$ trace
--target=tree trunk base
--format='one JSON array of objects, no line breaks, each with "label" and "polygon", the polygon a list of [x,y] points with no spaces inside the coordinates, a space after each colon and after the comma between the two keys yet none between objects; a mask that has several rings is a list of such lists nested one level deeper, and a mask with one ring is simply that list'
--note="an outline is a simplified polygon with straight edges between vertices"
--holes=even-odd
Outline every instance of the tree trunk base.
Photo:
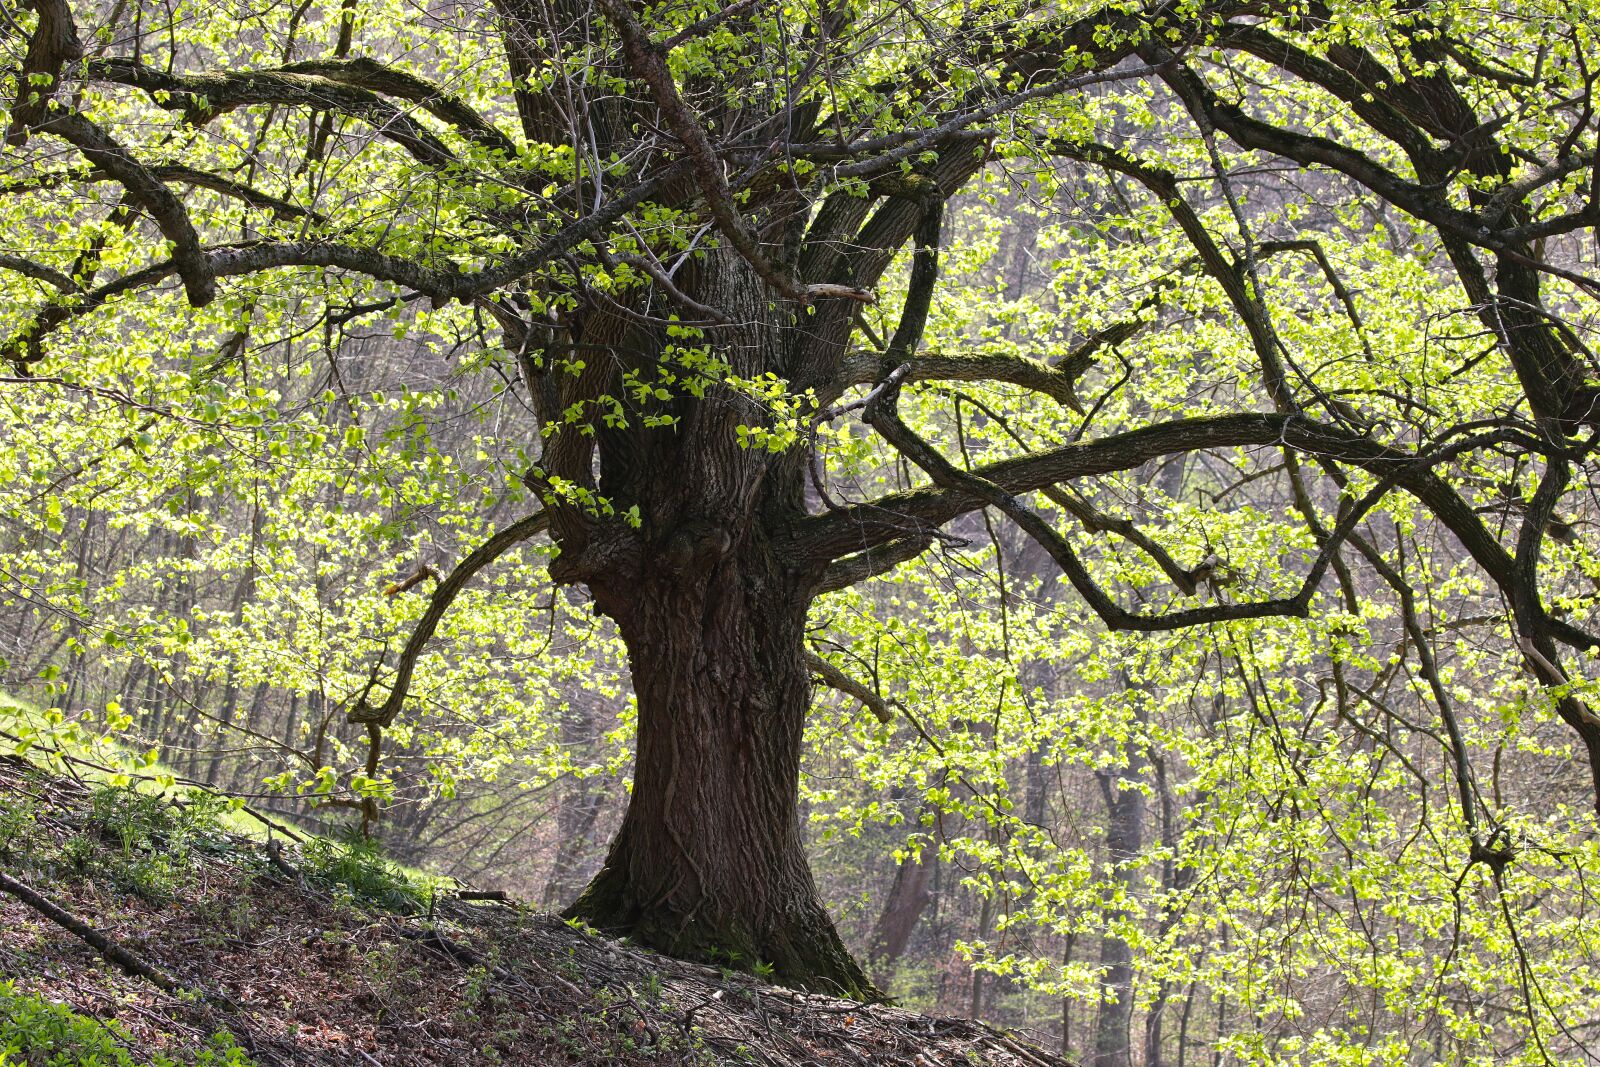
[{"label": "tree trunk base", "polygon": [[609,865],[600,871],[578,900],[561,913],[563,919],[580,921],[610,937],[623,938],[670,956],[752,973],[791,988],[867,1001],[885,999],[844,946],[832,922],[811,892],[793,902],[788,914],[756,925],[744,920],[714,921],[717,907],[685,908],[638,902],[622,871]]}]

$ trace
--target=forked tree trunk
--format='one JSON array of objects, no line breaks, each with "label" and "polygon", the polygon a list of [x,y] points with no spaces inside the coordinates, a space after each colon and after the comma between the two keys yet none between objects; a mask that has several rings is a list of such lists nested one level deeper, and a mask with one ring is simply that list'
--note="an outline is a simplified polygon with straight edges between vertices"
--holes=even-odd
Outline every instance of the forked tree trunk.
[{"label": "forked tree trunk", "polygon": [[[627,811],[600,871],[565,914],[675,956],[714,960],[766,973],[793,987],[868,997],[876,992],[844,947],[819,898],[803,846],[798,809],[799,766],[812,689],[803,644],[808,609],[821,564],[793,559],[774,543],[805,511],[804,452],[741,447],[740,427],[772,421],[766,407],[724,384],[668,390],[668,399],[641,398],[616,375],[632,368],[648,382],[667,369],[693,377],[671,332],[628,316],[596,313],[583,323],[581,339],[587,354],[581,379],[551,383],[554,390],[591,384],[634,403],[626,423],[597,425],[592,436],[556,434],[545,451],[549,471],[576,482],[595,476],[597,493],[638,516],[635,527],[591,522],[569,509],[558,511],[551,528],[561,552],[550,568],[553,579],[586,585],[598,610],[613,619],[628,649],[638,715],[634,780]],[[736,253],[717,248],[678,273],[677,285],[727,316],[695,358],[713,358],[746,381],[789,369],[794,350],[793,309],[773,300],[767,286]],[[558,414],[571,399],[558,394],[551,407]]]},{"label": "forked tree trunk", "polygon": [[871,995],[871,986],[846,950],[819,899],[804,850],[798,815],[797,785],[810,683],[801,645],[809,596],[803,577],[789,573],[753,530],[734,543],[717,530],[688,552],[682,542],[640,567],[638,578],[612,589],[604,580],[593,583],[598,606],[617,621],[628,650],[639,710],[636,765],[629,807],[600,873],[566,913],[610,934],[626,936],[675,956],[719,960],[745,969],[760,968],[788,985],[849,995]]}]

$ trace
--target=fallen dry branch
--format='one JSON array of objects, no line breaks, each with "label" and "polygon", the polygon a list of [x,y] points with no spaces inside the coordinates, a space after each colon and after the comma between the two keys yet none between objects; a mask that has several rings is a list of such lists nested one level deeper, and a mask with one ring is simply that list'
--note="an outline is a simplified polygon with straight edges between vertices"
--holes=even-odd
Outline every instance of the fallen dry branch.
[{"label": "fallen dry branch", "polygon": [[162,970],[133,953],[26,884],[0,870],[0,889],[21,901],[92,947],[105,958],[132,976],[144,978],[165,992],[176,993],[183,987]]}]

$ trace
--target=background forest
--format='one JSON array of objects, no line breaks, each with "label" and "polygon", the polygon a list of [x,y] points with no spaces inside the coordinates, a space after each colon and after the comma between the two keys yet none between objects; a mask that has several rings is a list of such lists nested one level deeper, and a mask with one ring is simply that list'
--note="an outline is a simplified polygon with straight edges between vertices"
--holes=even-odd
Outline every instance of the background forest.
[{"label": "background forest", "polygon": [[[562,910],[597,876],[628,809],[648,649],[617,604],[652,596],[660,557],[615,582],[573,568],[605,530],[649,532],[700,461],[691,453],[618,476],[647,441],[714,438],[792,489],[802,519],[884,526],[803,609],[808,704],[799,763],[798,828],[825,911],[871,983],[912,1008],[989,1019],[1095,1065],[1589,1063],[1600,1053],[1597,623],[1595,358],[1599,11],[1586,0],[1416,4],[769,3],[169,2],[105,1],[0,12],[9,143],[0,164],[0,728],[14,746],[65,746],[158,780],[204,782],[326,834],[371,834],[397,859]],[[813,268],[814,237],[865,248],[879,205],[910,204],[874,280]],[[826,376],[724,354],[763,344],[729,324],[755,317],[773,336],[839,336]],[[996,487],[1040,454],[1065,457],[1060,474]],[[593,223],[558,254],[518,261],[547,237]],[[440,287],[515,262],[481,292]],[[733,263],[759,295],[711,284]],[[1095,468],[1096,442],[1136,454]]]}]

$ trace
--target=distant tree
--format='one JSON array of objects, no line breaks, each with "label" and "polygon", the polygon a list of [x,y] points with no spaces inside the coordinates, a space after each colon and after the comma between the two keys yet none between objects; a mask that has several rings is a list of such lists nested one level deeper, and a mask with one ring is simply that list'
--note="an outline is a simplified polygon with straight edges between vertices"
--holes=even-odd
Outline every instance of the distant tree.
[{"label": "distant tree", "polygon": [[[1406,579],[1365,530],[1367,520],[1405,496],[1452,536],[1493,586],[1521,655],[1600,772],[1600,725],[1563,658],[1599,647],[1590,598],[1548,602],[1540,566],[1548,543],[1578,536],[1559,508],[1586,490],[1600,417],[1589,331],[1597,285],[1586,262],[1600,210],[1593,89],[1597,11],[1584,0],[1463,4],[1168,2],[1149,4],[799,4],[512,0],[424,9],[397,2],[243,6],[34,3],[5,15],[9,112],[1,267],[12,276],[3,353],[15,378],[60,378],[77,329],[176,285],[195,309],[219,300],[317,304],[333,286],[360,297],[321,317],[466,315],[490,364],[519,379],[539,449],[523,478],[544,508],[498,532],[439,582],[422,625],[349,714],[378,740],[405,710],[412,667],[449,602],[474,573],[516,544],[546,532],[559,550],[550,577],[585,588],[626,641],[639,708],[630,804],[602,869],[567,914],[671,953],[769,965],[785,983],[862,995],[872,988],[820,905],[802,845],[795,793],[813,674],[848,691],[857,682],[806,654],[811,602],[918,556],[960,515],[993,508],[1039,542],[1107,629],[1155,631],[1361,607],[1357,568],[1394,588],[1437,703],[1473,848],[1493,851],[1445,680],[1434,671]],[[1147,242],[1171,269],[1137,300],[1120,293],[1098,322],[938,350],[923,343],[938,299],[945,209],[991,164],[1087,175],[1154,225]],[[1229,574],[1226,546],[1163,544],[1067,488],[1183,454],[1270,452],[1311,549],[1260,581]],[[1373,346],[1366,320],[1388,314],[1342,273],[1351,217],[1363,211],[1400,234],[1389,262],[1420,261],[1456,286],[1475,327],[1445,321],[1449,367]],[[1052,446],[973,464],[955,455],[931,390],[904,416],[902,394],[919,383],[1004,382],[1082,412],[1079,391],[1092,378],[1102,395]],[[861,501],[830,480],[820,445],[854,412],[927,483]],[[1165,602],[1130,609],[1044,509],[1049,500],[1097,538],[1123,538],[1169,580]],[[1118,392],[1131,366],[1228,382],[1186,408],[1145,408]],[[1108,397],[1128,406],[1130,430],[1090,434]],[[1452,394],[1452,375],[1472,373],[1473,390]]]}]

